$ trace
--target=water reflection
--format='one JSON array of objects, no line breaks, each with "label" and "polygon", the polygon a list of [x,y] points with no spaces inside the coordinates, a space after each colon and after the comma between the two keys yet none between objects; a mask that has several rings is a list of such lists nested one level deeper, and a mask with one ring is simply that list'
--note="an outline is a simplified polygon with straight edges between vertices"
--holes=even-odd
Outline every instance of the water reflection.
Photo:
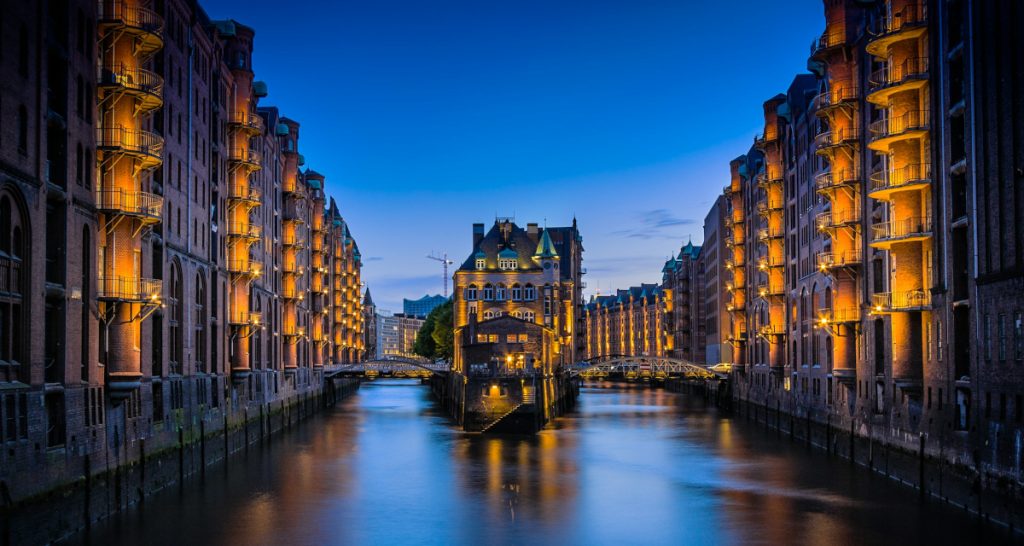
[{"label": "water reflection", "polygon": [[534,437],[496,437],[464,434],[452,428],[431,402],[428,390],[414,381],[378,381],[365,385],[356,397],[221,468],[208,471],[206,480],[153,497],[140,509],[98,526],[89,538],[96,544],[456,544],[597,544],[788,543],[999,542],[999,532],[983,531],[963,514],[935,504],[921,506],[913,492],[745,422],[717,415],[700,401],[654,389],[600,384],[584,388],[579,410]]}]

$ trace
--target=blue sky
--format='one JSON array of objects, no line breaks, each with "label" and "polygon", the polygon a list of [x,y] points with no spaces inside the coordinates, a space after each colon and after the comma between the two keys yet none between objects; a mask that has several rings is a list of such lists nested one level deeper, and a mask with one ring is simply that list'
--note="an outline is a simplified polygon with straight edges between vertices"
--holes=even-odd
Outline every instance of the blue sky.
[{"label": "blue sky", "polygon": [[659,280],[661,264],[691,236],[699,243],[706,211],[728,179],[728,161],[746,151],[760,125],[763,100],[785,90],[795,73],[805,71],[809,44],[823,29],[822,0],[699,2],[624,0],[317,1],[207,0],[201,2],[212,18],[233,18],[256,29],[254,69],[271,91],[262,104],[273,104],[301,124],[300,149],[310,167],[326,175],[328,192],[338,200],[364,255],[363,276],[380,307],[400,312],[401,298],[441,292],[441,265],[424,257],[445,250],[458,263],[470,252],[471,224],[503,216],[555,226],[568,224],[575,214],[584,238],[588,293]]}]

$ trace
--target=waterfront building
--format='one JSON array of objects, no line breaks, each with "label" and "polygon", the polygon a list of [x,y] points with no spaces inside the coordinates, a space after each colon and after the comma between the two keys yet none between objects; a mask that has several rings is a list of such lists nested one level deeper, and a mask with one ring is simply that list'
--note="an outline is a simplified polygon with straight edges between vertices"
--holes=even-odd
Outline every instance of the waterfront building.
[{"label": "waterfront building", "polygon": [[459,421],[470,430],[494,425],[493,414],[499,407],[509,412],[524,405],[532,429],[557,413],[571,389],[563,368],[574,362],[584,347],[579,330],[582,314],[582,239],[574,220],[571,227],[543,228],[532,222],[523,229],[509,219],[498,219],[485,234],[484,224],[473,224],[472,251],[455,273],[453,299],[455,339],[451,396],[459,401]]},{"label": "waterfront building", "polygon": [[413,316],[426,317],[437,307],[448,301],[446,297],[439,295],[429,296],[431,295],[425,295],[417,300],[403,299],[403,314]]},{"label": "waterfront building", "polygon": [[[358,249],[334,202],[325,207],[324,177],[306,169],[298,148],[299,125],[263,103],[268,85],[255,79],[252,64],[255,30],[232,20],[212,21],[194,1],[170,0],[149,4],[134,0],[91,2],[70,0],[44,3],[5,2],[0,35],[14,45],[0,69],[0,273],[0,480],[13,501],[78,482],[82,475],[117,469],[178,444],[180,433],[190,437],[240,423],[319,392],[325,366],[358,360],[362,336]],[[325,299],[330,286],[341,286],[333,301]],[[341,320],[330,321],[330,309],[342,309]]]},{"label": "waterfront building", "polygon": [[414,347],[416,337],[425,322],[425,317],[421,316],[407,315],[403,313],[394,314],[383,312],[377,316],[377,344],[376,357],[381,358],[391,356],[399,356],[410,357],[415,356]]},{"label": "waterfront building", "polygon": [[674,302],[671,291],[656,284],[642,284],[641,286],[617,290],[615,295],[595,296],[583,307],[587,336],[586,352],[583,356],[587,361],[606,357],[631,356],[647,356],[660,357],[669,355],[673,350],[674,339],[671,327]]},{"label": "waterfront building", "polygon": [[667,352],[669,356],[697,363],[703,363],[705,358],[706,333],[704,298],[704,263],[701,257],[702,250],[700,246],[693,245],[691,241],[682,247],[677,255],[666,262],[662,269],[662,289],[672,301],[667,307],[669,315],[668,328],[671,339]]},{"label": "waterfront building", "polygon": [[689,305],[702,308],[705,327],[704,356],[703,362],[710,365],[732,362],[732,345],[725,340],[729,329],[730,318],[722,303],[727,297],[727,277],[731,276],[729,272],[729,249],[725,243],[726,230],[731,228],[726,214],[727,204],[724,196],[719,196],[705,218],[703,226],[704,241],[698,256],[699,270],[703,272],[703,294]]},{"label": "waterfront building", "polygon": [[726,243],[731,251],[726,266],[732,272],[724,309],[733,316],[727,338],[733,345],[733,396],[742,403],[765,406],[866,435],[897,449],[919,450],[965,469],[979,469],[983,487],[1002,488],[1006,477],[1020,478],[1019,442],[1024,424],[1024,379],[1010,370],[1024,358],[1024,264],[1020,215],[1009,203],[1022,201],[1021,156],[1013,153],[1020,129],[1021,63],[1008,61],[1005,52],[1022,52],[1022,39],[1008,29],[1021,18],[1021,6],[966,0],[945,2],[904,0],[869,2],[829,0],[825,3],[826,28],[811,46],[810,75],[797,76],[787,92],[765,102],[765,128],[753,148],[730,164],[731,183],[726,187]]}]

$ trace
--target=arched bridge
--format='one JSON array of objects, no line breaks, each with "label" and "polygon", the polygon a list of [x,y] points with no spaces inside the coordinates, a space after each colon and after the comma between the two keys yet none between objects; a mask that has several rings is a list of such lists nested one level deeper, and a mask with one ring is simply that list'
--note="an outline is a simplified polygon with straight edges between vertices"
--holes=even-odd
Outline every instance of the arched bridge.
[{"label": "arched bridge", "polygon": [[435,362],[425,358],[391,355],[363,362],[333,366],[328,371],[328,375],[354,375],[372,377],[382,376],[393,377],[425,377],[435,374],[444,374],[448,373],[450,366],[447,362]]},{"label": "arched bridge", "polygon": [[664,379],[674,377],[682,377],[690,379],[714,379],[720,376],[706,368],[683,359],[665,357],[633,356],[615,355],[595,358],[570,366],[570,373],[584,378]]}]

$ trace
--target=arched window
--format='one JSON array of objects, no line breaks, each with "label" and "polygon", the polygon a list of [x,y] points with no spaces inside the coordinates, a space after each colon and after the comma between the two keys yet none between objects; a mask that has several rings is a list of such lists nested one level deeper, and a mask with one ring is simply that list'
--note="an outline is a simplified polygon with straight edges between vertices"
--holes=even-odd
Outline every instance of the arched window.
[{"label": "arched window", "polygon": [[85,224],[82,231],[82,264],[81,279],[82,293],[81,320],[81,339],[80,356],[81,360],[80,377],[81,381],[88,382],[90,375],[90,359],[91,334],[90,315],[91,289],[90,279],[92,274],[91,253],[91,226]]},{"label": "arched window", "polygon": [[517,283],[512,285],[511,292],[511,299],[514,301],[522,301],[522,287]]},{"label": "arched window", "polygon": [[496,291],[495,299],[499,301],[503,301],[507,299],[507,292],[505,284],[498,284]]},{"label": "arched window", "polygon": [[488,301],[493,301],[494,297],[494,289],[492,285],[488,283],[484,286],[483,293],[483,300]]},{"label": "arched window", "polygon": [[483,318],[486,320],[493,318],[494,318],[493,312],[490,310],[485,310],[483,314]]},{"label": "arched window", "polygon": [[203,373],[207,372],[206,361],[206,332],[207,312],[206,293],[205,282],[202,275],[201,269],[196,275],[195,288],[194,315],[195,313],[194,329],[196,348],[195,354],[196,366],[197,371]]},{"label": "arched window", "polygon": [[169,311],[169,324],[171,347],[169,359],[170,373],[181,375],[183,368],[183,362],[184,342],[182,329],[183,319],[183,283],[181,267],[178,261],[174,260],[171,265],[171,296],[168,303]]},{"label": "arched window", "polygon": [[535,313],[532,311],[525,311],[523,314],[523,319],[529,322],[534,322],[535,320]]},{"label": "arched window", "polygon": [[534,286],[530,284],[526,284],[524,288],[524,293],[523,297],[524,301],[532,301],[536,300],[536,290]]},{"label": "arched window", "polygon": [[0,380],[30,383],[30,373],[25,351],[26,346],[23,307],[27,296],[26,283],[30,273],[22,259],[29,254],[29,250],[22,246],[30,240],[22,231],[26,226],[25,217],[11,196],[0,194],[0,360],[10,364],[0,369]]},{"label": "arched window", "polygon": [[471,285],[466,288],[465,296],[468,301],[476,301],[478,293],[477,295],[478,290],[476,285]]}]

